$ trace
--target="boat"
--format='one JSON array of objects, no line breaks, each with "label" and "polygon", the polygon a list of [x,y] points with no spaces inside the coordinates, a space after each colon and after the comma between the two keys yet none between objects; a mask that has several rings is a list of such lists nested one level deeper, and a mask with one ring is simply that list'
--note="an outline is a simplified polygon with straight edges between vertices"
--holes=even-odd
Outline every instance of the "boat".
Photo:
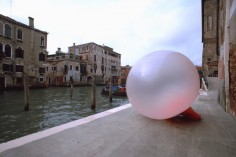
[{"label": "boat", "polygon": [[[126,93],[126,89],[125,85],[112,85],[112,95],[115,96],[127,96]],[[109,95],[109,93],[110,85],[106,85],[102,90],[101,94],[104,95]]]}]

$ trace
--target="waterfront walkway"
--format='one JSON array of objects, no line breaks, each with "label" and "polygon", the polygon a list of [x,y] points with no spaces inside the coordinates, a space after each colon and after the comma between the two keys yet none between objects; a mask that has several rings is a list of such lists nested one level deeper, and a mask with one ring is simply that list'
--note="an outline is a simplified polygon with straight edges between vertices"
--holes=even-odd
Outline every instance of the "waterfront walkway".
[{"label": "waterfront walkway", "polygon": [[163,157],[236,157],[236,120],[222,109],[217,103],[217,93],[213,91],[202,92],[193,104],[193,108],[202,115],[202,121],[193,121],[179,117],[167,120],[154,120],[144,117],[136,112],[129,104],[116,109],[111,110],[57,127],[38,133],[5,143],[0,144],[0,157],[51,157],[73,157],[77,156],[82,157],[152,157],[156,156]]}]

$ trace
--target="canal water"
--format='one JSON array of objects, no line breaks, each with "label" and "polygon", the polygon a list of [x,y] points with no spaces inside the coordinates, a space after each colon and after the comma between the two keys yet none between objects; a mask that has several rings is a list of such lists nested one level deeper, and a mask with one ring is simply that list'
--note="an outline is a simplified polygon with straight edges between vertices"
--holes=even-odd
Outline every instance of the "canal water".
[{"label": "canal water", "polygon": [[1,143],[21,137],[30,134],[53,127],[94,114],[116,107],[129,103],[127,97],[113,97],[113,102],[110,104],[108,96],[101,95],[102,86],[98,86],[96,89],[96,110],[91,110],[91,87],[74,87],[73,96],[74,97],[70,98],[70,88],[64,87],[52,87],[45,89],[30,89],[30,111],[25,113],[24,108],[24,94],[22,90],[10,91],[5,91],[0,94],[0,143]]}]

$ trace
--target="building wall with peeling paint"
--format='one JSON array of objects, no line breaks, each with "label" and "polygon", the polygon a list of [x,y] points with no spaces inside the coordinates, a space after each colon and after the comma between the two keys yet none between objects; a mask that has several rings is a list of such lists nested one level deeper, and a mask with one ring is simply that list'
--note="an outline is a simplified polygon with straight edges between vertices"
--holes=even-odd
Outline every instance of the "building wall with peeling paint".
[{"label": "building wall with peeling paint", "polygon": [[219,89],[219,93],[218,100],[221,106],[228,112],[235,116],[236,116],[236,0],[220,0],[219,3],[219,42],[219,54],[220,52],[218,69]]}]

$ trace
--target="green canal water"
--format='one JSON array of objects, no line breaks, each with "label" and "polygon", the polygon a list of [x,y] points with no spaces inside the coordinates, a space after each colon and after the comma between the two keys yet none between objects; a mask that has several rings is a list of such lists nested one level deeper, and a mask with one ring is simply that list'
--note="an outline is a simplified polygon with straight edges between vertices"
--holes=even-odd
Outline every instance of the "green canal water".
[{"label": "green canal water", "polygon": [[91,87],[74,87],[73,94],[73,98],[70,98],[70,88],[62,87],[51,87],[46,89],[34,89],[30,90],[30,111],[26,112],[24,110],[24,94],[22,90],[10,91],[5,91],[0,94],[0,143],[1,143],[21,137],[30,134],[53,127],[85,117],[116,107],[129,103],[127,97],[113,97],[113,102],[110,104],[108,96],[101,95],[102,87],[96,87],[96,110],[91,110]]}]

